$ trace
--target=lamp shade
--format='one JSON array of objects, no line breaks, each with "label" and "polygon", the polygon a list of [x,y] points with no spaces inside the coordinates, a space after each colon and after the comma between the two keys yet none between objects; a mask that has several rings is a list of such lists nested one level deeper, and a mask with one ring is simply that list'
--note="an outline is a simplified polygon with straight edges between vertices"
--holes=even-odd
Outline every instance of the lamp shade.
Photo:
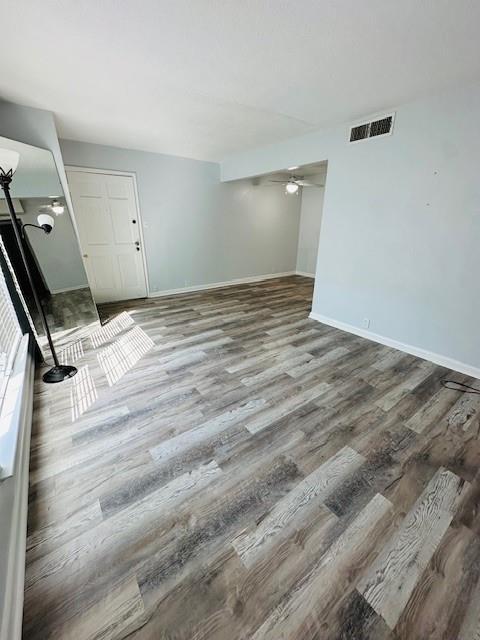
[{"label": "lamp shade", "polygon": [[42,214],[38,215],[37,220],[39,226],[43,227],[46,233],[50,233],[54,226],[54,218],[51,216],[47,214]]},{"label": "lamp shade", "polygon": [[0,148],[0,175],[13,176],[17,168],[19,161],[19,153],[13,150],[5,149]]}]

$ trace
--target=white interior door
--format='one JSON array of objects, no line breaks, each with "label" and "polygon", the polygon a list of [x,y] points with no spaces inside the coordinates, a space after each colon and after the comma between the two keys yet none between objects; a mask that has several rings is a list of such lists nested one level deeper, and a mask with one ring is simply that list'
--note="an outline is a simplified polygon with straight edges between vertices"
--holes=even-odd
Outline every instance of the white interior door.
[{"label": "white interior door", "polygon": [[84,262],[95,301],[101,303],[143,297],[147,297],[146,277],[144,265],[141,228],[135,195],[134,182],[132,176],[66,169],[77,223]]}]

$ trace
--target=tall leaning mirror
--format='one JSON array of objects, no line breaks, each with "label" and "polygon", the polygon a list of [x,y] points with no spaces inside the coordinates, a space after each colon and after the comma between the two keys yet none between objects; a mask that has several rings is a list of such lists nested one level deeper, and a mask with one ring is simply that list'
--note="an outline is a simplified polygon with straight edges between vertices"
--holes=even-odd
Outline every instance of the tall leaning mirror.
[{"label": "tall leaning mirror", "polygon": [[[80,336],[80,330],[100,321],[88,283],[72,218],[70,214],[52,153],[47,150],[0,137],[0,150],[4,157],[4,164],[8,164],[10,157],[13,164],[18,163],[13,170],[8,188],[17,221],[17,234],[14,226],[6,192],[0,190],[0,260],[3,271],[8,272],[11,283],[16,288],[18,305],[36,338],[39,348],[47,362],[52,364],[52,356],[45,327],[46,322],[60,364],[65,364],[65,355]],[[45,380],[53,383],[59,380]]]}]

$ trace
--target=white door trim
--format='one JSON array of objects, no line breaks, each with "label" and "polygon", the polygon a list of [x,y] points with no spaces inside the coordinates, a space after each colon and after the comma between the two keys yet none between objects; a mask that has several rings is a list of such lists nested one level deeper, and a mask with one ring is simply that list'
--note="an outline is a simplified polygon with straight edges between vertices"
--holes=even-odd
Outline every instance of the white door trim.
[{"label": "white door trim", "polygon": [[143,250],[142,253],[142,259],[144,271],[145,283],[147,298],[150,297],[149,278],[149,274],[146,257],[146,248],[143,230],[143,221],[140,208],[140,204],[137,184],[136,173],[134,172],[121,171],[88,167],[75,166],[71,165],[65,165],[65,171],[109,175],[114,175],[131,177],[133,180],[133,184],[136,210],[139,223],[140,236]]}]

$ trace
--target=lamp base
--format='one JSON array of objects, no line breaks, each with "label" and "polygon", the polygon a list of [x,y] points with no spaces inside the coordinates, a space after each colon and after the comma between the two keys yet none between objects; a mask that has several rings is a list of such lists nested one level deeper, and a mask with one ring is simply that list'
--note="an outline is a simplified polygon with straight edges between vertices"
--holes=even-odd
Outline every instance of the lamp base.
[{"label": "lamp base", "polygon": [[56,383],[61,382],[66,379],[73,377],[77,373],[77,369],[73,366],[67,365],[61,365],[59,366],[54,366],[43,375],[42,378],[45,383]]}]

